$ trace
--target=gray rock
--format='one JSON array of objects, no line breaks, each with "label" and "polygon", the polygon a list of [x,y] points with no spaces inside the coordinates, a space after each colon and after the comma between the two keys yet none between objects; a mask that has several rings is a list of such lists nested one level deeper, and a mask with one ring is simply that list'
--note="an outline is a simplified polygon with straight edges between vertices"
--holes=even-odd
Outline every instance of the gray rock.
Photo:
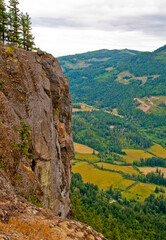
[{"label": "gray rock", "polygon": [[[0,94],[0,127],[0,149],[2,161],[6,164],[6,168],[8,169],[9,175],[14,176],[20,156],[17,150],[13,148],[11,142],[16,143],[19,141],[18,134],[15,129],[19,124],[20,119],[31,126],[32,132],[32,141],[31,146],[32,156],[28,159],[24,159],[21,174],[23,178],[20,184],[16,187],[18,192],[24,193],[32,189],[39,192],[40,186],[43,193],[43,204],[45,208],[49,208],[61,217],[66,217],[70,211],[71,207],[69,194],[71,175],[71,160],[74,156],[74,149],[73,145],[71,117],[72,112],[71,101],[68,82],[66,78],[63,74],[60,66],[57,60],[52,56],[39,51],[37,53],[33,52],[28,52],[17,48],[13,48],[14,54],[10,55],[10,49],[6,49],[0,48],[0,59],[1,79],[3,79],[3,90]],[[34,182],[34,186],[25,185],[22,183],[31,181]],[[33,169],[30,168],[33,162]]]}]

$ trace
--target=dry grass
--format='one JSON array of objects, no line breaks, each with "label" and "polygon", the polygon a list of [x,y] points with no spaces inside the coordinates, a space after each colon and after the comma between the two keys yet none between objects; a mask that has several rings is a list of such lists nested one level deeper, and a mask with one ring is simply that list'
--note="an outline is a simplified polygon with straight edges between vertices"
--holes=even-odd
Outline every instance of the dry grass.
[{"label": "dry grass", "polygon": [[73,112],[78,112],[82,111],[82,109],[76,108],[72,108],[72,112],[75,113]]},{"label": "dry grass", "polygon": [[124,179],[121,174],[114,172],[104,171],[96,168],[92,165],[87,163],[88,162],[78,162],[80,163],[76,163],[72,168],[72,171],[75,173],[80,173],[82,177],[84,182],[87,182],[92,183],[96,185],[100,188],[103,189],[108,189],[112,184],[114,188],[118,188],[122,190],[125,189],[133,183],[135,182],[131,180]]},{"label": "dry grass", "polygon": [[140,104],[137,108],[142,110],[143,112],[147,112],[151,107],[152,106],[145,103],[145,102],[138,98],[134,98],[134,100],[137,100]]},{"label": "dry grass", "polygon": [[76,152],[75,159],[86,160],[90,161],[91,162],[98,162],[99,161],[99,157],[97,155],[85,153],[77,153]]},{"label": "dry grass", "polygon": [[149,97],[145,97],[141,99],[139,98],[134,98],[134,100],[136,100],[141,104],[136,108],[138,108],[145,112],[151,113],[151,112],[163,115],[165,112],[164,108],[159,105],[162,104],[166,104],[166,96],[158,96],[156,97],[153,96]]},{"label": "dry grass", "polygon": [[123,116],[119,115],[117,109],[115,107],[114,110],[113,108],[111,113],[116,116],[118,116],[122,118],[125,118]]},{"label": "dry grass", "polygon": [[143,150],[131,149],[123,149],[123,151],[127,154],[125,155],[119,155],[122,157],[126,160],[127,163],[133,163],[133,161],[138,160],[140,160],[142,158],[144,159],[153,157],[153,155]]},{"label": "dry grass", "polygon": [[111,71],[115,69],[116,68],[111,67],[107,67],[106,69],[105,67],[105,70],[110,72]]},{"label": "dry grass", "polygon": [[148,153],[149,152],[157,156],[162,158],[166,158],[166,151],[162,146],[158,144],[154,144],[153,146],[148,149]]},{"label": "dry grass", "polygon": [[124,71],[124,72],[119,73],[117,79],[115,80],[123,84],[129,84],[131,80],[138,80],[142,81],[143,85],[147,80],[147,76],[137,77],[134,76],[134,74],[132,74],[128,71]]},{"label": "dry grass", "polygon": [[95,151],[95,154],[98,154],[98,151],[95,150],[85,145],[77,143],[74,143],[75,152],[80,153],[91,154]]},{"label": "dry grass", "polygon": [[[129,81],[134,81],[138,80],[142,81],[142,84],[146,83],[147,79],[147,76],[135,77],[136,76],[128,71],[124,71],[124,72],[119,73],[117,79],[115,80],[123,84],[128,84],[131,82]],[[152,79],[153,80],[159,76],[160,75],[151,75]]]},{"label": "dry grass", "polygon": [[124,164],[124,160],[122,161],[114,161],[113,163],[117,165],[119,165]]},{"label": "dry grass", "polygon": [[150,172],[156,172],[156,169],[158,168],[158,170],[161,170],[161,173],[164,173],[164,177],[166,178],[166,168],[158,167],[143,167],[139,167],[139,170],[146,175],[147,174]]},{"label": "dry grass", "polygon": [[3,232],[12,234],[13,233],[18,233],[23,235],[26,240],[48,240],[53,240],[53,238],[52,238],[49,226],[47,226],[44,222],[33,219],[34,220],[25,220],[20,218],[12,217],[9,220],[8,224],[6,224],[0,223],[0,230]]},{"label": "dry grass", "polygon": [[104,163],[100,162],[98,163],[97,164],[97,165],[106,169],[114,170],[117,171],[121,171],[125,173],[131,174],[135,173],[137,176],[139,173],[139,172],[131,166],[120,166],[107,163]]},{"label": "dry grass", "polygon": [[83,61],[79,60],[76,60],[78,61],[73,64],[71,62],[67,61],[65,62],[65,66],[71,69],[75,69],[86,68],[92,64],[89,64]]},{"label": "dry grass", "polygon": [[96,110],[94,111],[98,111],[99,110],[95,108],[84,103],[79,103],[79,104],[81,108],[72,108],[72,112],[90,112]]}]

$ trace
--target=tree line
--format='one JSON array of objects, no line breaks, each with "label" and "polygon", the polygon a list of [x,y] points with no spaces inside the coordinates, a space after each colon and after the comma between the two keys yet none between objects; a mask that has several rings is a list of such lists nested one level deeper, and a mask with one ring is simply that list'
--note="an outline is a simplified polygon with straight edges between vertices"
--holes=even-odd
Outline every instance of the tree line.
[{"label": "tree line", "polygon": [[133,165],[135,165],[139,167],[149,166],[152,167],[166,167],[166,159],[158,157],[151,157],[153,158],[144,159],[140,159],[140,161],[135,161],[134,160]]},{"label": "tree line", "polygon": [[128,179],[141,182],[146,183],[152,183],[157,185],[166,186],[166,178],[164,178],[164,173],[162,173],[160,172],[162,171],[158,170],[154,173],[155,172],[150,172],[146,175],[140,174],[142,175],[137,175],[133,173],[132,175],[131,175],[127,173],[123,173],[123,176],[127,179]]},{"label": "tree line", "polygon": [[31,24],[31,19],[28,13],[26,12],[25,14],[21,12],[20,11],[18,6],[20,1],[16,0],[9,0],[9,4],[7,7],[4,1],[5,0],[0,0],[0,43],[5,44],[9,43],[13,43],[18,47],[22,48],[26,50],[30,50],[34,49],[35,44],[34,42],[34,38],[31,32],[32,29]]}]

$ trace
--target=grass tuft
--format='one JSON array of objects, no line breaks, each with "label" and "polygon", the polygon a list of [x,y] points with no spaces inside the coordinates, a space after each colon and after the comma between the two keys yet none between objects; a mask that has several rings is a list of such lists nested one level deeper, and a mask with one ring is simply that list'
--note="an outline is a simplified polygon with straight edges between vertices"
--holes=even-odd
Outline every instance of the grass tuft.
[{"label": "grass tuft", "polygon": [[0,231],[4,231],[6,233],[11,233],[9,234],[16,233],[16,232],[23,235],[25,240],[42,240],[53,240],[53,238],[52,238],[49,226],[44,223],[44,222],[36,220],[37,219],[27,220],[23,219],[14,217],[11,217],[9,220],[8,224],[6,224],[0,223]]}]

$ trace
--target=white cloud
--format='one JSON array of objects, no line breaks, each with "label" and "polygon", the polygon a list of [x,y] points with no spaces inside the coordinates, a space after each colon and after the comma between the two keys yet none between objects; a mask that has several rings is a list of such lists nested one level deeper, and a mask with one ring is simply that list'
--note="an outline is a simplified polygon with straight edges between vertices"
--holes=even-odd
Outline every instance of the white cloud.
[{"label": "white cloud", "polygon": [[161,40],[156,36],[150,37],[140,33],[139,31],[130,31],[126,32],[118,31],[111,31],[113,32],[98,30],[89,30],[61,28],[54,29],[47,28],[35,27],[33,29],[37,46],[43,49],[57,57],[57,56],[61,56],[70,54],[81,53],[94,50],[101,49],[122,49],[127,48],[136,50],[149,51],[156,49],[165,44],[165,42]]},{"label": "white cloud", "polygon": [[57,56],[60,55],[65,55],[69,53],[81,52],[89,50],[94,50],[102,48],[107,48],[111,49],[116,48],[129,48],[141,50],[152,50],[165,44],[166,30],[166,4],[165,0],[85,0],[19,0],[21,11],[29,13],[32,19],[33,25],[33,31],[36,38],[37,45],[43,49],[53,53]]}]

